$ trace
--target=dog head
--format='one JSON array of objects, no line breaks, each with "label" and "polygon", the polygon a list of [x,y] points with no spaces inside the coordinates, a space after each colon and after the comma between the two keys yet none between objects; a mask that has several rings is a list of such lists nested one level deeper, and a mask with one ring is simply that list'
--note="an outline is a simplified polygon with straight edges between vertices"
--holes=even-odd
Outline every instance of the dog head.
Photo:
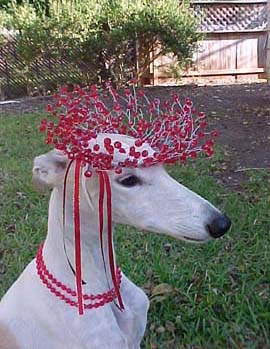
[{"label": "dog head", "polygon": [[[112,211],[114,223],[131,225],[144,230],[169,235],[185,241],[197,243],[206,241],[211,238],[217,238],[225,234],[231,224],[230,219],[206,200],[179,183],[169,176],[161,164],[148,167],[124,168],[121,175],[109,170],[112,193],[113,207]],[[34,160],[33,177],[35,184],[39,187],[49,186],[58,188],[62,187],[68,162],[67,158],[62,152],[54,150],[38,157]],[[87,214],[87,209],[98,215],[98,206],[99,180],[94,171],[92,177],[88,179],[82,178],[82,185],[81,205],[83,214]],[[132,137],[121,136],[121,141],[124,147],[128,147],[136,141]],[[99,135],[96,141],[102,148],[105,135]],[[153,152],[149,145],[143,145],[148,152]],[[73,178],[71,174],[68,184],[71,188]],[[115,162],[123,161],[123,158],[114,158]],[[119,135],[110,135],[111,138],[119,139]],[[121,157],[126,155],[115,155]]]}]

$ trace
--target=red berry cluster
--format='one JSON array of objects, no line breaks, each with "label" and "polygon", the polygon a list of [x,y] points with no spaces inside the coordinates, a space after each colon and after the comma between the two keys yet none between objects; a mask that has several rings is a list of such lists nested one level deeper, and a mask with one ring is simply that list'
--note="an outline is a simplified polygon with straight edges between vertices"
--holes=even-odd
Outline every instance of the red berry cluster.
[{"label": "red berry cluster", "polygon": [[[65,86],[55,96],[55,107],[48,105],[46,110],[57,118],[57,123],[51,122],[45,119],[41,121],[40,132],[47,132],[46,143],[54,145],[56,149],[64,151],[70,159],[79,159],[83,165],[89,165],[96,170],[114,170],[119,174],[123,167],[137,167],[139,162],[141,166],[149,166],[159,163],[171,163],[182,162],[189,158],[196,158],[198,153],[203,152],[209,156],[213,155],[213,142],[212,138],[218,135],[217,131],[213,131],[210,135],[205,130],[207,126],[204,113],[197,112],[189,98],[181,105],[178,94],[174,93],[170,99],[163,102],[156,97],[151,102],[143,90],[136,90],[133,84],[121,94],[113,88],[111,84],[107,82],[106,89],[99,91],[94,84],[87,90],[76,86],[73,92],[69,92]],[[109,134],[118,134],[127,135],[135,138],[134,146],[130,146],[129,150],[123,146],[120,140],[112,141]],[[114,155],[118,152],[126,155],[124,162],[113,163]],[[96,140],[98,133],[107,134],[102,149]],[[141,150],[144,144],[150,145],[154,152],[150,155],[147,150]],[[85,172],[85,176],[92,176],[89,169]]]}]

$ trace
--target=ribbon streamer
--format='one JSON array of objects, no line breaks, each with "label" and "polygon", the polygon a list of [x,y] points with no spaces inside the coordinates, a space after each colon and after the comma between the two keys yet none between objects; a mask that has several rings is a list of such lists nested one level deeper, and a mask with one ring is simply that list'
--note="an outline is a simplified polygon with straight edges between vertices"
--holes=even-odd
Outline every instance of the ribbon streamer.
[{"label": "ribbon streamer", "polygon": [[82,284],[81,260],[81,249],[80,226],[80,181],[81,165],[81,161],[76,160],[75,164],[74,183],[73,204],[74,202],[74,219],[75,241],[75,257],[76,279],[76,285],[77,291],[78,303],[79,315],[83,315],[84,311],[83,307]]},{"label": "ribbon streamer", "polygon": [[[108,251],[110,271],[115,293],[118,301],[118,306],[121,311],[124,309],[124,306],[120,292],[119,283],[117,282],[117,278],[115,270],[115,265],[113,249],[112,219],[112,197],[110,181],[108,174],[104,171],[98,171],[100,188],[99,195],[99,232],[101,253],[103,261],[105,273],[107,279],[107,273],[104,249],[104,242],[103,238],[104,226],[104,205],[105,189],[106,191],[106,199],[108,234]],[[73,200],[74,222],[75,246],[75,270],[76,284],[78,303],[79,314],[83,316],[84,310],[82,288],[81,252],[81,243],[80,220],[80,185],[81,165],[81,161],[77,160],[75,162],[74,183]],[[65,176],[64,182],[63,199],[63,226],[65,226],[65,212],[66,196],[67,178],[73,161],[71,161],[68,166]]]},{"label": "ribbon streamer", "polygon": [[100,245],[103,262],[105,272],[107,277],[106,265],[104,253],[103,237],[104,219],[103,215],[104,199],[104,187],[105,189],[104,182],[104,178],[102,172],[98,172],[100,185],[99,198],[99,227]]},{"label": "ribbon streamer", "polygon": [[120,292],[119,285],[118,286],[115,270],[115,266],[113,248],[112,224],[112,198],[110,182],[107,172],[104,172],[103,174],[105,182],[105,185],[107,197],[107,208],[108,230],[108,249],[110,268],[113,283],[116,294],[118,300],[120,311],[124,310],[124,307],[122,299]]}]

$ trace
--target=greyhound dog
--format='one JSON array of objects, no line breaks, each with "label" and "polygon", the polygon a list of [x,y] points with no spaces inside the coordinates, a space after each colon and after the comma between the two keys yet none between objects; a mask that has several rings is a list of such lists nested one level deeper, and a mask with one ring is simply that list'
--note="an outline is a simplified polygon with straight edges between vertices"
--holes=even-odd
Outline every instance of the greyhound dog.
[{"label": "greyhound dog", "polygon": [[[113,301],[101,307],[85,311],[84,316],[79,316],[75,310],[60,299],[54,296],[45,286],[37,272],[36,262],[34,258],[3,298],[0,304],[0,349],[139,349],[146,325],[149,302],[145,293],[121,273],[121,294],[125,308],[122,312]],[[147,167],[125,168],[120,175],[108,170],[112,191],[112,223],[128,224],[147,231],[165,234],[188,242],[199,243],[222,236],[230,227],[230,220],[209,202],[180,184],[170,177],[161,165]],[[69,162],[66,156],[59,151],[53,150],[34,159],[33,176],[35,184],[53,188],[49,205],[48,232],[43,248],[43,261],[48,271],[69,288],[74,288],[74,274],[71,267],[74,263],[73,213],[72,198],[73,176],[69,177],[66,184],[66,202],[65,249],[63,242],[63,186],[66,169]],[[98,201],[99,187],[97,174],[93,173],[92,177],[81,181],[80,211],[81,221],[81,246],[83,293],[96,294],[108,290],[108,284],[104,271],[104,261],[108,263],[108,254],[106,250],[103,261],[101,257],[99,241],[98,214]],[[129,137],[122,136],[122,144],[135,142]]]}]

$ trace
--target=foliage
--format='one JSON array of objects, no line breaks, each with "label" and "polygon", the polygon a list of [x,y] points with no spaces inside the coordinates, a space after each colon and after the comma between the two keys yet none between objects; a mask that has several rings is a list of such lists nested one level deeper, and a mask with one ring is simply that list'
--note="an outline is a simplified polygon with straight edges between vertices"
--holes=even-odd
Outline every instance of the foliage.
[{"label": "foliage", "polygon": [[49,38],[46,32],[45,20],[44,15],[38,14],[33,6],[27,2],[22,6],[18,6],[14,1],[9,6],[8,16],[6,18],[6,24],[7,28],[13,30],[16,41],[16,53],[23,62],[23,66],[16,71],[16,75],[24,81],[29,93],[32,87],[32,64],[41,57],[44,49],[47,46]]},{"label": "foliage", "polygon": [[[174,54],[178,61],[182,62],[191,57],[193,51],[200,36],[196,31],[196,22],[189,9],[189,5],[186,1],[180,2],[176,0],[140,0],[136,1],[126,0],[77,0],[49,1],[49,12],[41,3],[25,1],[19,6],[14,0],[9,3],[5,11],[8,15],[5,25],[16,32],[15,38],[18,44],[18,54],[23,58],[24,68],[21,72],[29,85],[33,74],[33,62],[39,59],[41,55],[60,57],[71,60],[77,65],[78,70],[82,69],[81,82],[86,83],[95,80],[103,81],[111,78],[117,85],[121,85],[132,76],[137,75],[142,80],[151,63],[159,56],[168,53]],[[89,62],[91,67],[90,75],[84,74],[88,70]],[[157,45],[159,49],[152,49]]]},{"label": "foliage", "polygon": [[[222,238],[200,246],[188,245],[172,239],[151,233],[136,232],[134,228],[117,227],[116,236],[117,261],[125,273],[137,284],[146,290],[151,300],[147,331],[142,349],[183,349],[194,348],[199,349],[238,348],[253,349],[260,348],[265,349],[270,347],[269,335],[270,331],[270,237],[269,233],[270,211],[270,171],[251,171],[244,192],[230,191],[219,186],[208,173],[223,166],[224,158],[220,152],[210,163],[204,160],[184,166],[170,167],[171,175],[227,212],[233,223],[231,231]],[[45,239],[49,193],[38,193],[33,190],[31,180],[32,159],[48,150],[38,129],[40,122],[44,115],[12,115],[0,117],[1,126],[0,133],[1,144],[0,153],[1,168],[0,173],[0,274],[0,294],[2,295],[34,256],[39,245]],[[18,129],[23,136],[18,138]]]},{"label": "foliage", "polygon": [[[48,0],[29,0],[29,2],[33,4],[36,8],[42,7],[45,8],[49,6]],[[14,1],[15,0],[0,0],[0,9],[3,8],[4,8]],[[23,2],[23,0],[16,0],[16,4],[22,4]]]},{"label": "foliage", "polygon": [[9,2],[9,0],[0,0],[0,9],[6,6]]},{"label": "foliage", "polygon": [[0,45],[1,45],[7,42],[8,38],[8,30],[6,26],[7,23],[9,18],[9,14],[5,12],[6,11],[0,9]]}]

